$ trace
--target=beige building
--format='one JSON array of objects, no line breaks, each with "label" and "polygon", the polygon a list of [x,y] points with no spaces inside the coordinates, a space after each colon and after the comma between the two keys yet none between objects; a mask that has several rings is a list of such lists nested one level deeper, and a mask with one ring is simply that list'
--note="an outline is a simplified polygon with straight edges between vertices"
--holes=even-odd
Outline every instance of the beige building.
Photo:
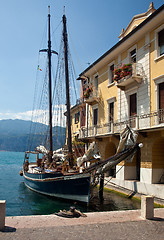
[{"label": "beige building", "polygon": [[140,153],[136,154],[132,162],[127,164],[122,162],[108,173],[114,177],[111,181],[120,186],[145,194],[149,194],[164,199],[164,4],[159,9],[155,10],[153,3],[151,3],[146,13],[139,14],[133,17],[126,29],[122,29],[118,42],[110,49],[80,74],[78,80],[81,80],[82,89],[81,94],[81,101],[75,108],[79,114],[79,123],[72,124],[73,131],[78,138],[89,144],[93,141],[97,141],[103,159],[107,158],[115,154],[119,141],[119,133],[128,124],[138,132],[138,142],[144,143]]}]

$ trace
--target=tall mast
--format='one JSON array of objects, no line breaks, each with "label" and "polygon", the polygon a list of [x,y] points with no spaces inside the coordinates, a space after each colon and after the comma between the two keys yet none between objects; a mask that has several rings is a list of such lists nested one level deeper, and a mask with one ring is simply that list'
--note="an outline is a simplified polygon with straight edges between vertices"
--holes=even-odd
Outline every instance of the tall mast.
[{"label": "tall mast", "polygon": [[66,21],[66,17],[64,13],[63,18],[63,33],[64,49],[65,67],[65,73],[66,91],[66,96],[67,114],[67,123],[68,139],[67,143],[68,145],[69,159],[69,163],[72,168],[73,165],[72,148],[72,143],[71,126],[70,108],[70,100],[69,83],[69,78],[68,61],[68,43],[67,32]]},{"label": "tall mast", "polygon": [[48,22],[48,60],[49,76],[49,126],[50,130],[49,132],[50,144],[50,148],[49,161],[52,162],[53,149],[53,145],[52,128],[52,91],[51,74],[51,43],[50,26],[50,8],[49,6]]},{"label": "tall mast", "polygon": [[50,16],[51,18],[50,11],[50,6],[48,6],[49,11],[48,16],[48,49],[43,49],[39,51],[42,52],[47,52],[48,56],[48,64],[49,80],[49,139],[50,143],[49,154],[49,162],[52,162],[53,148],[53,144],[52,127],[52,89],[51,72],[51,57],[52,53],[56,54],[58,53],[52,50],[51,49],[51,40],[50,23]]}]

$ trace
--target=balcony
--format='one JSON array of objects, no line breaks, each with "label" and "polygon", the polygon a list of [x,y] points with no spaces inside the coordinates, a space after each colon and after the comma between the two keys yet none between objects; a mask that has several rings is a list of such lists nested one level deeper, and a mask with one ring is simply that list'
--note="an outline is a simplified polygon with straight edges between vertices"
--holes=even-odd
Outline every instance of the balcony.
[{"label": "balcony", "polygon": [[134,63],[132,64],[125,64],[121,67],[114,70],[114,77],[115,85],[122,90],[126,90],[128,87],[136,85],[141,84],[143,77],[143,69],[142,64],[138,63]]},{"label": "balcony", "polygon": [[89,128],[82,127],[79,131],[79,137],[80,139],[89,138],[99,137],[116,134],[119,134],[121,130],[122,130],[128,125],[133,129],[138,131],[142,131],[151,130],[159,128],[164,128],[164,109],[160,109],[157,111],[151,112],[127,118],[120,121],[111,122],[99,125],[93,126],[87,127]]},{"label": "balcony", "polygon": [[88,87],[84,92],[84,102],[90,104],[88,105],[93,105],[99,102],[99,97],[98,90],[94,87]]},{"label": "balcony", "polygon": [[79,106],[80,104],[81,107],[85,105],[85,103],[84,98],[80,98],[76,100],[76,106]]}]

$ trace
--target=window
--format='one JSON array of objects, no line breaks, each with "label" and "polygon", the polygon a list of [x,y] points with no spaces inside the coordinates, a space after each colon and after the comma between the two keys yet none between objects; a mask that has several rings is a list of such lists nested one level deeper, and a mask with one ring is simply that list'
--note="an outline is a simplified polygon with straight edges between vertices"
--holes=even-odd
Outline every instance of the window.
[{"label": "window", "polygon": [[113,97],[107,100],[107,116],[108,130],[110,133],[112,130],[112,124],[114,121],[114,106],[116,99],[116,97]]},{"label": "window", "polygon": [[83,80],[83,84],[84,86],[87,82],[87,80]]},{"label": "window", "polygon": [[110,64],[109,71],[109,84],[110,84],[114,82],[113,78],[114,76],[113,72],[114,70],[114,64],[112,64],[111,66]]},{"label": "window", "polygon": [[130,104],[129,109],[130,109],[129,113],[130,117],[130,125],[133,129],[136,125],[136,121],[137,109],[137,94],[135,93],[129,96],[130,98]]},{"label": "window", "polygon": [[113,77],[114,79],[114,74],[113,73],[115,66],[115,61],[113,61],[107,66],[109,67],[108,70],[109,68],[108,73],[108,86],[114,82]]},{"label": "window", "polygon": [[98,91],[98,76],[99,75],[95,76],[94,81],[94,86],[96,91]]},{"label": "window", "polygon": [[164,109],[164,83],[160,83],[159,86],[159,123],[164,123],[164,113],[163,115]]},{"label": "window", "polygon": [[135,49],[131,51],[130,54],[130,62],[132,63],[136,63],[136,49]]},{"label": "window", "polygon": [[90,82],[90,80],[91,79],[87,78],[82,81],[83,92],[83,94],[88,87]]},{"label": "window", "polygon": [[164,76],[160,77],[160,78],[158,77],[153,79],[153,80],[155,83],[155,109],[158,113],[158,114],[155,118],[155,125],[157,125],[161,123],[164,123]]},{"label": "window", "polygon": [[83,86],[88,85],[90,81],[89,77],[86,78],[82,80]]},{"label": "window", "polygon": [[76,125],[79,121],[80,112],[79,112],[75,114],[75,123]]},{"label": "window", "polygon": [[157,29],[156,28],[155,35],[155,58],[156,58],[155,60],[159,58],[164,55],[164,24],[161,26]]},{"label": "window", "polygon": [[96,109],[93,109],[93,124],[94,126],[97,125],[98,121],[98,108],[94,108]]},{"label": "window", "polygon": [[158,41],[159,55],[160,56],[164,54],[164,29],[159,32],[158,33]]},{"label": "window", "polygon": [[112,103],[109,103],[109,121],[110,123],[113,122],[114,116],[114,102],[110,102]]},{"label": "window", "polygon": [[112,129],[111,128],[111,124],[113,123],[114,119],[114,102],[109,103],[109,107],[108,105],[109,109],[109,118],[108,116],[109,120],[109,133]]},{"label": "window", "polygon": [[80,126],[83,127],[81,126],[85,126],[86,110],[85,106],[83,109],[82,107],[81,114],[81,122],[80,120],[81,124]]}]

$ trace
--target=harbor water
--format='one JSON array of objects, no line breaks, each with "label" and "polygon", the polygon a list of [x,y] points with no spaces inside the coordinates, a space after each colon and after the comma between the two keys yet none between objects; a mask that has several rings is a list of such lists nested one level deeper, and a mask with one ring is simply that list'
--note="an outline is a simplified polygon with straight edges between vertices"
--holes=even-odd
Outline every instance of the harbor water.
[{"label": "harbor water", "polygon": [[[73,203],[65,200],[59,200],[36,193],[28,189],[24,184],[23,177],[19,176],[19,172],[22,168],[22,165],[24,157],[24,152],[0,152],[0,200],[6,200],[6,216],[14,216],[37,215],[52,214],[59,211],[64,209],[68,210]],[[100,203],[98,196],[97,189],[94,193],[95,197],[92,199],[91,203],[88,207],[78,203],[75,203],[75,207],[80,210],[84,212],[105,211],[119,210],[136,209],[140,208],[140,202],[118,195],[112,192],[104,192],[104,202]]]}]

